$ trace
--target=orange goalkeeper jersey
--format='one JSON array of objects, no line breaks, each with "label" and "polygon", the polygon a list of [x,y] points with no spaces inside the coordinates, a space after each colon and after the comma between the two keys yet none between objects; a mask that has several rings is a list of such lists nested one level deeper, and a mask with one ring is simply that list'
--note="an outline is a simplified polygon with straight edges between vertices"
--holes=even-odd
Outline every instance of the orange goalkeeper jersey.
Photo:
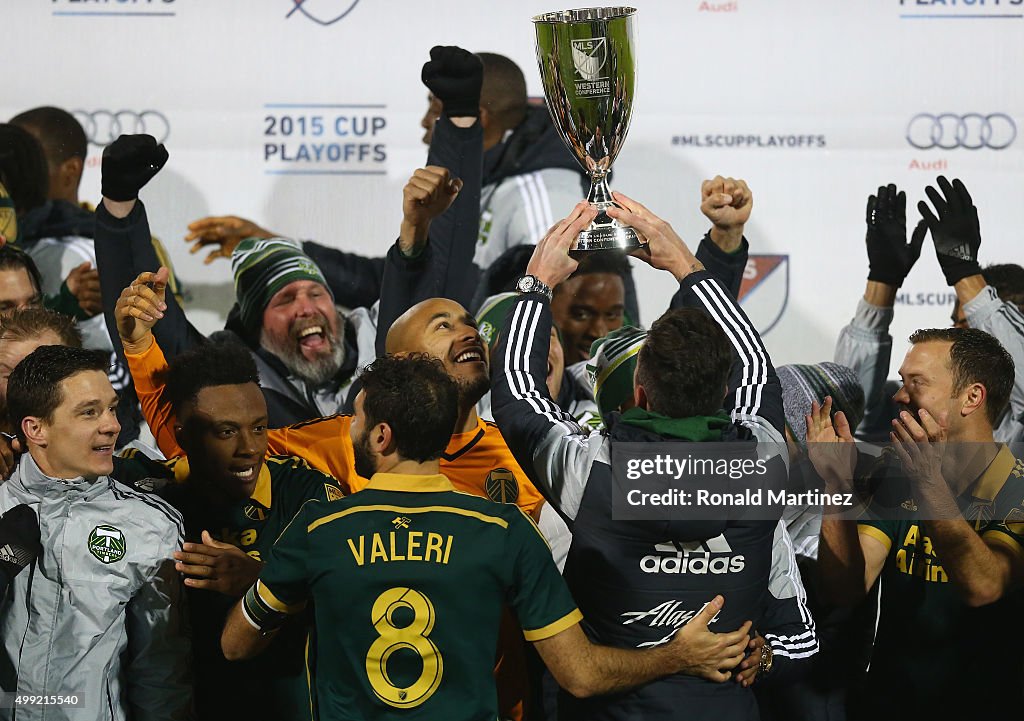
[{"label": "orange goalkeeper jersey", "polygon": [[[543,498],[515,460],[495,424],[478,420],[476,428],[464,433],[454,434],[441,460],[441,473],[448,477],[457,490],[505,503],[515,503],[534,518],[538,518]],[[315,419],[268,431],[270,454],[299,456],[315,468],[333,476],[347,495],[360,490],[369,482],[357,474],[354,467],[354,456],[349,431],[351,415],[336,415]],[[168,457],[184,455],[175,438],[173,409],[165,397],[161,377],[167,369],[167,361],[156,341],[141,354],[125,354],[142,410],[160,449]]]}]

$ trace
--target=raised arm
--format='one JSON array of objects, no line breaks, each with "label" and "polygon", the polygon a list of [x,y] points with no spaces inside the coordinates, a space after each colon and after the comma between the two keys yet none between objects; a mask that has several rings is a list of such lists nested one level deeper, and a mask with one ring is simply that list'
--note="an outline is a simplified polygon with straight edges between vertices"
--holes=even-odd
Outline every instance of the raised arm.
[{"label": "raised arm", "polygon": [[648,240],[648,245],[632,254],[657,269],[671,272],[680,284],[680,289],[673,298],[671,307],[690,307],[702,309],[723,328],[733,347],[734,353],[727,398],[733,420],[750,428],[758,439],[781,442],[785,422],[780,383],[759,335],[743,311],[719,281],[708,272],[669,224],[636,201],[620,193],[615,193],[616,201],[623,207],[609,210],[610,215],[638,229]]},{"label": "raised arm", "polygon": [[398,242],[390,249],[385,259],[378,322],[377,352],[383,355],[387,331],[395,319],[418,302],[433,297],[450,298],[467,308],[471,303],[479,274],[472,262],[479,226],[480,185],[482,178],[482,129],[478,119],[482,65],[475,55],[457,47],[436,47],[431,50],[431,59],[423,67],[422,80],[445,105],[445,111],[436,123],[428,157],[428,166],[416,172],[404,190],[403,219]]},{"label": "raised arm", "polygon": [[723,284],[733,298],[737,298],[749,255],[749,245],[744,235],[744,228],[749,219],[753,203],[752,193],[744,180],[717,176],[712,179],[703,181],[701,189],[701,212],[712,222],[712,227],[702,239],[696,253],[697,260]]},{"label": "raised arm", "polygon": [[[121,136],[104,150],[102,169],[102,186],[103,198],[96,212],[95,244],[105,317],[112,339],[118,339],[115,305],[122,292],[142,272],[156,272],[162,265],[153,246],[145,207],[138,197],[140,189],[159,172],[169,157],[164,145],[157,145],[153,137],[146,135]],[[172,294],[167,294],[162,323],[155,333],[165,353],[171,358],[205,339],[189,322]],[[121,346],[115,341],[115,348],[121,354]]]},{"label": "raised arm", "polygon": [[930,230],[938,261],[947,282],[955,291],[966,322],[972,328],[983,330],[994,336],[1013,357],[1015,370],[1009,408],[994,432],[998,441],[1007,442],[1024,439],[1018,438],[1024,416],[1024,316],[1017,307],[1000,299],[994,288],[989,285],[978,261],[981,240],[978,213],[970,194],[960,179],[954,179],[951,184],[944,176],[937,179],[938,190],[930,186],[926,192],[935,210],[922,200],[918,207]]},{"label": "raised arm", "polygon": [[889,328],[893,318],[896,294],[919,257],[927,227],[923,222],[917,224],[908,243],[906,227],[906,195],[893,184],[878,187],[876,194],[868,196],[866,208],[866,234],[865,239],[869,268],[865,292],[850,323],[841,330],[834,355],[834,362],[851,367],[857,374],[865,393],[865,414],[861,428],[888,430],[888,404],[883,391],[889,372],[892,344]]},{"label": "raised arm", "polygon": [[548,355],[551,331],[550,288],[564,281],[578,265],[567,253],[569,243],[597,214],[583,201],[538,244],[526,272],[538,281],[537,291],[523,293],[508,314],[498,345],[491,359],[492,388],[491,392],[492,412],[502,434],[521,467],[563,514],[572,519],[577,513],[592,463],[597,459],[601,444],[588,442],[588,432],[552,400],[547,385]]}]

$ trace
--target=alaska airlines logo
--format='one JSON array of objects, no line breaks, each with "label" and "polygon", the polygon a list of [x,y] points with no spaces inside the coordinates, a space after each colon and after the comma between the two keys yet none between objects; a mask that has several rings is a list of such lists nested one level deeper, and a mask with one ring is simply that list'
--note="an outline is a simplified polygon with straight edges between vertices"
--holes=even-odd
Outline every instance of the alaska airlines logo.
[{"label": "alaska airlines logo", "polygon": [[328,26],[346,17],[357,5],[360,0],[291,0],[293,6],[286,16],[286,19],[291,17],[297,11],[311,20],[323,26]]},{"label": "alaska airlines logo", "polygon": [[665,573],[698,575],[713,574],[717,575],[742,572],[745,567],[745,556],[734,553],[723,535],[701,542],[687,542],[669,541],[655,545],[656,554],[644,556],[640,561],[640,569],[646,573]]},{"label": "alaska airlines logo", "polygon": [[[661,603],[646,611],[626,612],[620,615],[624,620],[621,625],[629,625],[637,623],[650,628],[667,629],[667,634],[658,640],[641,643],[636,646],[640,648],[658,646],[669,642],[679,628],[685,625],[704,608],[705,604],[696,610],[685,608],[682,602],[674,600],[670,600]],[[717,620],[717,616],[709,623],[713,623]]]},{"label": "alaska airlines logo", "polygon": [[782,317],[788,303],[789,279],[789,255],[762,255],[750,254],[744,271],[738,295],[738,300],[751,321],[762,337],[774,328]]}]

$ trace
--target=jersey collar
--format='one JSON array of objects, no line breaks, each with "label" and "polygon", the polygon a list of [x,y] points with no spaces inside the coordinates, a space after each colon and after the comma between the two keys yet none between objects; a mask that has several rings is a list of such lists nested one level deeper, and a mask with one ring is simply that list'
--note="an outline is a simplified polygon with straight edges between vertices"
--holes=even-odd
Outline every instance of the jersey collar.
[{"label": "jersey collar", "polygon": [[455,490],[448,478],[442,474],[430,475],[397,474],[387,473],[378,473],[373,475],[366,487],[368,489],[387,491],[416,492],[430,492],[451,491]]},{"label": "jersey collar", "polygon": [[1008,446],[1004,444],[983,474],[978,478],[970,492],[973,497],[982,500],[993,500],[1002,488],[1010,474],[1014,470],[1018,463],[1017,459],[1010,450]]}]

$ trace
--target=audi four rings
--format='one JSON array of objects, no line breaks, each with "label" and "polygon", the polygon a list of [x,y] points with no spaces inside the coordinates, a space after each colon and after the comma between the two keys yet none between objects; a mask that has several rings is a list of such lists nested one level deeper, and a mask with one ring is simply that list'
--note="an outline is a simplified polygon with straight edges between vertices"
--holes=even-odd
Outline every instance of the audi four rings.
[{"label": "audi four rings", "polygon": [[974,150],[985,148],[999,150],[1006,148],[1015,140],[1017,133],[1016,124],[1010,116],[1004,113],[993,113],[986,115],[978,113],[957,114],[951,113],[932,114],[920,113],[913,117],[907,127],[906,136],[908,142],[917,149],[925,149],[938,148],[948,150],[959,148]]},{"label": "audi four rings", "polygon": [[154,110],[135,111],[125,110],[116,111],[102,110],[89,111],[83,110],[76,110],[71,113],[82,125],[90,143],[100,146],[105,146],[111,143],[122,134],[148,134],[154,136],[158,143],[163,143],[169,138],[170,128],[168,120],[162,113]]}]

